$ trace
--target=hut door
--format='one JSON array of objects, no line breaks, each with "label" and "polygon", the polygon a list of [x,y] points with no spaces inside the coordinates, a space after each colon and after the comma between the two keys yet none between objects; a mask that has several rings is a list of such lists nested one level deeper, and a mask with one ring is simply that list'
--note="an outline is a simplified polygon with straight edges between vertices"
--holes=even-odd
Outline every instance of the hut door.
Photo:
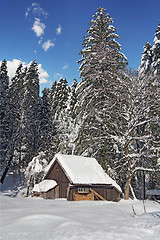
[{"label": "hut door", "polygon": [[60,190],[59,184],[55,189],[55,198],[59,198],[60,197],[59,190],[60,192],[59,188]]},{"label": "hut door", "polygon": [[59,197],[62,198],[67,198],[67,195],[68,183],[61,183],[59,186]]}]

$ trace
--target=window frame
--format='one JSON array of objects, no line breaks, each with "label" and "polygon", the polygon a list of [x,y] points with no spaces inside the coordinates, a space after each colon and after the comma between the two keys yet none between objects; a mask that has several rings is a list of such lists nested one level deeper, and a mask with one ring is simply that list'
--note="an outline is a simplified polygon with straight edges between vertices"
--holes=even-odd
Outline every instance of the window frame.
[{"label": "window frame", "polygon": [[89,187],[78,187],[78,193],[83,194],[85,193],[86,194],[90,193],[89,192]]}]

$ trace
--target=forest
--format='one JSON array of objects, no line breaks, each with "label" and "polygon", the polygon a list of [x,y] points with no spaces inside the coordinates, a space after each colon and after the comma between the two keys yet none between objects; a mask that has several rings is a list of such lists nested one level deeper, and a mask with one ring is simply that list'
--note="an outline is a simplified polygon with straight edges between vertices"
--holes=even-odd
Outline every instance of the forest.
[{"label": "forest", "polygon": [[23,174],[34,157],[39,157],[39,161],[46,160],[48,164],[57,152],[91,157],[95,157],[104,169],[121,187],[124,193],[124,198],[127,199],[135,194],[137,198],[141,198],[142,190],[142,186],[145,176],[146,189],[160,189],[160,23],[155,31],[153,45],[148,42],[145,43],[144,50],[142,54],[141,63],[137,71],[127,68],[128,63],[127,58],[121,51],[121,47],[118,41],[119,37],[113,24],[113,18],[108,14],[104,8],[100,7],[94,15],[90,23],[82,44],[81,58],[78,62],[80,66],[79,69],[81,79],[79,83],[75,78],[71,87],[65,78],[60,78],[60,80],[54,82],[51,88],[45,88],[40,94],[39,87],[39,80],[38,65],[34,59],[29,66],[24,68],[23,64],[20,64],[13,78],[9,80],[7,72],[7,60],[2,60],[0,70],[0,149],[1,183],[3,183],[8,172]]}]

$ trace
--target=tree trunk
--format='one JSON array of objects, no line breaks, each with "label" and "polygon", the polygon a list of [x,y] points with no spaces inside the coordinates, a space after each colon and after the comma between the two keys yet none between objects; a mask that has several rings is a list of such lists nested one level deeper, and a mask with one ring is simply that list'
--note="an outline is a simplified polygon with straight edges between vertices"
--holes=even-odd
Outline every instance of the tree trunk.
[{"label": "tree trunk", "polygon": [[130,190],[132,194],[133,198],[133,199],[137,199],[135,195],[134,191],[130,183]]},{"label": "tree trunk", "polygon": [[130,163],[128,157],[128,144],[126,144],[125,148],[126,162],[127,163],[128,161],[128,169],[127,180],[125,188],[125,193],[124,198],[125,200],[129,200],[129,192],[131,180],[130,169]]},{"label": "tree trunk", "polygon": [[125,200],[129,200],[129,191],[131,180],[131,176],[129,176],[126,183],[125,189],[125,193],[124,198]]}]

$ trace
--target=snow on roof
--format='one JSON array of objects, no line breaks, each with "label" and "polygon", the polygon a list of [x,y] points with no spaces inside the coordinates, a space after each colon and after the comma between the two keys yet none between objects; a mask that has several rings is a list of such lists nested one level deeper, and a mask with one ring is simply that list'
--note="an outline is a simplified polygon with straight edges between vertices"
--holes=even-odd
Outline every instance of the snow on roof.
[{"label": "snow on roof", "polygon": [[35,184],[33,189],[31,190],[34,192],[46,192],[53,188],[57,185],[56,181],[52,180],[43,180],[43,181],[37,184]]},{"label": "snow on roof", "polygon": [[72,184],[109,184],[113,186],[118,190],[122,193],[122,191],[119,185],[111,178],[106,174],[100,165],[95,158],[84,157],[82,156],[69,155],[65,155],[58,153],[50,163],[48,167],[48,171],[49,170],[51,166],[52,166],[56,159],[64,170],[68,178]]}]

